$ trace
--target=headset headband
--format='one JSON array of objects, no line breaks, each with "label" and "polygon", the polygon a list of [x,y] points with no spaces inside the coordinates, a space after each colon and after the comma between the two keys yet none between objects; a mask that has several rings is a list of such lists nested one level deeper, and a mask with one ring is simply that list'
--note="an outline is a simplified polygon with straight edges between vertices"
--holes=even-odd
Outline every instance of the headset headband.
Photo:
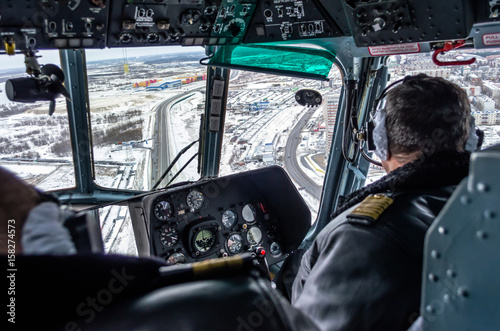
[{"label": "headset headband", "polygon": [[377,109],[380,102],[385,98],[388,93],[392,88],[393,87],[398,84],[401,83],[405,84],[406,83],[427,78],[429,78],[429,76],[423,73],[413,76],[407,76],[392,83],[386,87],[382,91],[379,97],[375,100],[374,107],[372,113],[374,114]]}]

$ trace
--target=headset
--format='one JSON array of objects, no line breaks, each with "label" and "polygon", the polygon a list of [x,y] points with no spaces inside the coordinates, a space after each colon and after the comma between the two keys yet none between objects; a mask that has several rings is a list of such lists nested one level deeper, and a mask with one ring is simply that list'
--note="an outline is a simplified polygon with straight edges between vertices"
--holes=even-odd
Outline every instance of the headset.
[{"label": "headset", "polygon": [[[414,76],[408,76],[402,79],[397,80],[389,85],[381,92],[379,97],[375,100],[373,108],[370,114],[370,118],[365,127],[361,135],[359,135],[360,139],[366,141],[366,147],[369,152],[373,152],[377,157],[384,161],[386,161],[388,157],[388,138],[385,124],[386,118],[386,113],[385,108],[380,106],[383,102],[388,93],[395,85],[407,83],[411,81],[429,78],[429,76],[425,74],[419,74]],[[465,150],[469,152],[473,152],[480,149],[484,140],[484,132],[475,126],[475,119],[471,114],[469,136],[464,147]],[[368,156],[361,146],[363,158],[376,165],[381,166],[382,164]]]}]

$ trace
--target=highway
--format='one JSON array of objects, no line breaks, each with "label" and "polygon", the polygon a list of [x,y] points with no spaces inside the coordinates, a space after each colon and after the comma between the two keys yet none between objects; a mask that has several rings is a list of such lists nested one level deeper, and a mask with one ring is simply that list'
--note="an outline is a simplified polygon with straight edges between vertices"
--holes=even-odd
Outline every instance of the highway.
[{"label": "highway", "polygon": [[303,128],[307,123],[307,122],[316,110],[316,108],[311,108],[305,112],[291,131],[290,135],[285,147],[285,152],[284,165],[291,178],[295,180],[299,186],[304,188],[311,195],[319,201],[321,197],[322,187],[316,183],[303,172],[298,162],[296,155],[298,145],[301,143],[300,134]]}]

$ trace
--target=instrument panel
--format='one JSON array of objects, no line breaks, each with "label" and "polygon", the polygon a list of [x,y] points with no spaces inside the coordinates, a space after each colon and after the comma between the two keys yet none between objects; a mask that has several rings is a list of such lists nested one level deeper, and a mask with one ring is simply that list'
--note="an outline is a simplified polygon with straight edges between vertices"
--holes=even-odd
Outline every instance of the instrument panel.
[{"label": "instrument panel", "polygon": [[314,39],[326,39],[330,41],[337,37],[352,36],[357,47],[390,46],[400,44],[413,44],[421,42],[435,42],[468,38],[474,23],[498,22],[500,7],[496,1],[477,3],[471,0],[436,1],[432,0],[392,0],[376,1],[354,0],[148,0],[5,0],[0,2],[0,37],[2,41],[0,51],[12,54],[19,50],[81,48],[125,47],[167,45],[236,45],[242,43],[272,42]]},{"label": "instrument panel", "polygon": [[[264,255],[269,265],[283,260],[292,250],[297,248],[310,227],[311,216],[308,208],[300,195],[281,167],[270,167],[244,173],[223,177],[147,195],[139,201],[131,202],[132,218],[137,217],[133,222],[140,255],[151,255],[159,257],[171,264],[188,263],[207,259],[232,256],[246,252],[254,252]],[[147,234],[141,240],[141,232]]]}]

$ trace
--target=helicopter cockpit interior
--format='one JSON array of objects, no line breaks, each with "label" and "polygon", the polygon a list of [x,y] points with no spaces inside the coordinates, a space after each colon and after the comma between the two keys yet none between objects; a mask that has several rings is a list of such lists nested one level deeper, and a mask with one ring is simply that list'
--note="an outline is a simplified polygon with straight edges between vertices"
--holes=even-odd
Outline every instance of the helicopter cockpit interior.
[{"label": "helicopter cockpit interior", "polygon": [[[111,247],[125,247],[125,254],[152,259],[142,267],[148,272],[159,267],[164,278],[136,287],[116,306],[111,298],[104,314],[98,309],[67,311],[69,321],[59,317],[55,326],[93,328],[87,317],[101,328],[162,328],[162,310],[176,312],[168,327],[179,327],[196,316],[187,314],[195,299],[181,296],[190,292],[210,308],[186,329],[195,330],[223,309],[227,312],[213,329],[270,330],[290,329],[301,316],[273,294],[268,281],[278,275],[285,281],[287,260],[299,249],[307,249],[329,221],[343,197],[364,186],[374,170],[381,177],[382,168],[369,164],[374,161],[365,128],[380,94],[392,80],[420,72],[463,81],[477,111],[476,124],[489,124],[485,134],[500,137],[500,87],[500,51],[500,1],[446,0],[22,0],[0,2],[0,58],[8,64],[0,72],[2,130],[0,164],[41,190],[48,191],[77,214],[65,223],[80,254],[124,253]],[[440,232],[449,225],[434,226],[427,237],[424,270],[421,315],[425,316],[425,329],[438,330],[448,325],[441,318],[453,320],[452,326],[479,325],[478,329],[490,329],[500,321],[490,312],[479,314],[482,319],[459,320],[465,306],[459,300],[463,295],[449,292],[450,286],[434,287],[426,275],[434,268],[446,275],[446,268],[431,263],[461,264],[452,242],[442,247]],[[498,163],[498,149],[490,148],[475,155],[469,178],[469,193],[481,187],[498,198],[498,174],[491,166]],[[460,232],[463,247],[475,247],[469,240],[489,240],[488,253],[499,248],[498,227],[478,222],[472,239]],[[88,277],[99,277],[100,273],[82,269],[94,263],[84,257],[63,258],[68,266],[83,273],[78,279],[64,285],[63,293]],[[469,217],[495,219],[500,214],[489,195],[481,213]],[[107,270],[126,287],[126,280],[118,259],[110,262]],[[42,273],[40,280],[32,284],[19,278],[19,292],[23,286],[42,290],[51,275]],[[454,196],[446,212],[460,218],[460,198]],[[269,316],[257,307],[268,304],[279,315],[265,321],[251,316]],[[482,281],[479,272],[469,282],[469,299],[477,300],[473,283]],[[23,267],[34,273],[41,263],[28,257]],[[128,317],[117,323],[121,315],[133,315],[139,311],[146,321],[136,323]],[[169,55],[181,49],[190,56],[185,62]],[[80,292],[104,288],[109,287],[97,281]],[[226,281],[209,279],[233,273],[239,277]],[[119,56],[103,59],[97,54],[103,49]],[[70,269],[62,271],[59,281],[74,276]],[[489,297],[498,304],[498,290],[490,290]],[[314,328],[306,322],[293,326],[299,330]],[[244,89],[243,79],[254,85],[251,93]],[[122,303],[140,293],[147,293],[147,297]],[[500,272],[497,260],[492,272],[483,270],[491,275]],[[98,257],[95,264],[104,268],[107,262]],[[264,74],[283,79],[265,81]],[[486,91],[490,99],[484,101],[479,91]],[[168,284],[162,294],[152,291]],[[36,126],[27,116],[37,116]],[[447,221],[444,215],[436,224]],[[204,279],[205,283],[187,282]],[[128,263],[134,258],[122,257]]]}]

